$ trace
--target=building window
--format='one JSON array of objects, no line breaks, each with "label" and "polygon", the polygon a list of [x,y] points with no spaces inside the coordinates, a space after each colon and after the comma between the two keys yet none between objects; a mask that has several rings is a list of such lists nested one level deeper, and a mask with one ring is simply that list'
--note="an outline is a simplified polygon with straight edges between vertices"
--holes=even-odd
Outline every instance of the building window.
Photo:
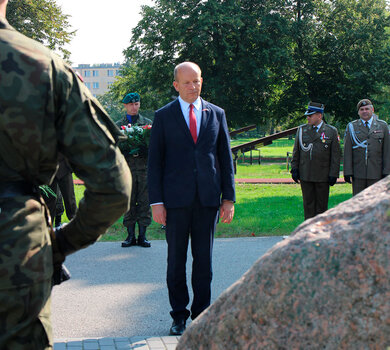
[{"label": "building window", "polygon": [[93,82],[93,89],[99,89],[99,82]]},{"label": "building window", "polygon": [[114,71],[112,70],[107,70],[107,76],[112,77],[114,76]]},{"label": "building window", "polygon": [[89,90],[90,88],[91,90],[91,83],[90,82],[86,82],[85,84]]},{"label": "building window", "polygon": [[93,77],[98,77],[99,75],[99,71],[97,70],[93,70]]},{"label": "building window", "polygon": [[119,70],[116,70],[115,73],[116,76],[119,75]]},{"label": "building window", "polygon": [[91,76],[91,72],[89,70],[85,70],[84,72],[84,76],[86,77],[90,77]]}]

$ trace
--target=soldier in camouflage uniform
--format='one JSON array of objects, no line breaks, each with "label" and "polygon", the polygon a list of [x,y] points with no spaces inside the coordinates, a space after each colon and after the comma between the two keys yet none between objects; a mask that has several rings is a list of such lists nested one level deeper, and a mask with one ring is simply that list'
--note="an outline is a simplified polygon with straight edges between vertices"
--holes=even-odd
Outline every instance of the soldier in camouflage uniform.
[{"label": "soldier in camouflage uniform", "polygon": [[341,152],[340,148],[338,132],[336,128],[323,122],[324,105],[320,103],[310,102],[306,114],[309,123],[299,126],[299,127],[296,135],[291,166],[292,177],[295,182],[300,183],[303,197],[304,215],[305,220],[325,211],[328,209],[329,187],[335,184],[339,176]]},{"label": "soldier in camouflage uniform", "polygon": [[345,182],[352,183],[353,195],[355,195],[384,177],[390,174],[390,144],[389,129],[386,122],[379,119],[374,113],[374,108],[371,101],[367,99],[363,99],[357,104],[357,109],[360,119],[351,122],[347,125],[344,140],[344,164],[343,168]]},{"label": "soldier in camouflage uniform", "polygon": [[[151,214],[148,197],[147,180],[147,149],[135,154],[124,154],[131,171],[133,180],[132,189],[130,210],[124,215],[123,224],[127,229],[128,235],[124,242],[122,242],[122,247],[129,247],[137,244],[143,247],[150,247],[151,243],[146,238],[146,230],[151,222]],[[119,127],[130,124],[134,126],[152,125],[152,121],[139,114],[140,102],[140,95],[137,93],[129,93],[121,100],[126,110],[126,116],[116,122]],[[139,233],[138,240],[136,240],[135,227],[137,222]]]},{"label": "soldier in camouflage uniform", "polygon": [[[128,209],[131,189],[131,173],[116,143],[121,134],[115,125],[67,64],[42,45],[20,34],[9,25],[5,18],[7,0],[0,0],[0,350],[33,350],[52,349],[53,343],[50,316],[50,299],[53,271],[57,272],[67,255],[94,242]],[[37,185],[50,184],[56,173],[59,151],[68,159],[75,173],[85,182],[86,190],[76,215],[70,223],[56,232],[56,239],[51,239],[50,221]]]}]

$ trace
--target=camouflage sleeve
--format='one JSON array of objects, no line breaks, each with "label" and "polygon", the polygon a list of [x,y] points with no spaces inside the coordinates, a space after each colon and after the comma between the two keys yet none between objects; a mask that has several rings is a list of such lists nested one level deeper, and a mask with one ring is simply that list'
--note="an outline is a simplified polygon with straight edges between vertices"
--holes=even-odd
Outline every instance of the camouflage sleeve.
[{"label": "camouflage sleeve", "polygon": [[56,96],[56,127],[59,150],[69,161],[76,175],[84,181],[86,189],[83,197],[79,203],[79,208],[76,215],[64,229],[64,234],[69,243],[77,250],[92,243],[129,208],[129,202],[131,190],[131,176],[130,171],[123,157],[116,144],[120,136],[119,130],[96,100],[91,96],[89,91],[69,67],[63,66],[61,61],[56,63],[61,66],[53,68]]}]

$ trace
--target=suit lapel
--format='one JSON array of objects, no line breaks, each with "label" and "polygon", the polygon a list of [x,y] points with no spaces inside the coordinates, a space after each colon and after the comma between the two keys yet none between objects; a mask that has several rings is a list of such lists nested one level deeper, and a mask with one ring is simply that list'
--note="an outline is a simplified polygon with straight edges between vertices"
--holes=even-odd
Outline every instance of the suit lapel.
[{"label": "suit lapel", "polygon": [[179,126],[179,127],[189,140],[193,143],[193,140],[191,134],[187,125],[181,109],[181,108],[178,98],[172,105],[172,115],[173,115],[176,122]]},{"label": "suit lapel", "polygon": [[209,117],[210,117],[210,111],[211,113],[210,107],[207,102],[202,99],[201,100],[202,104],[201,105],[202,111],[201,124],[198,137],[198,141],[196,142],[199,142],[199,139],[202,137],[206,130]]}]

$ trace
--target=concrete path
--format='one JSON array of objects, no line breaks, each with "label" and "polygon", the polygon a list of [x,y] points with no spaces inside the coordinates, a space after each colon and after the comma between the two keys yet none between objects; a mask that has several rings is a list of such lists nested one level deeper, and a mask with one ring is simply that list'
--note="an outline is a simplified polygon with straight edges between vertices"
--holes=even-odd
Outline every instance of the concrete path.
[{"label": "concrete path", "polygon": [[[166,268],[166,241],[152,241],[152,248],[131,247],[122,249],[119,242],[112,243],[106,242],[98,243],[67,258],[66,265],[72,274],[72,279],[53,289],[52,300],[52,315],[55,349],[70,349],[74,350],[91,349],[101,350],[130,349],[144,350],[175,349],[178,338],[167,336],[172,322],[169,314],[170,308],[165,280]],[[281,237],[247,237],[243,238],[216,239],[214,246],[212,302],[228,287],[243,275],[261,255],[283,238]],[[192,260],[190,252],[186,270],[190,273]],[[192,280],[188,274],[188,281]]]}]

